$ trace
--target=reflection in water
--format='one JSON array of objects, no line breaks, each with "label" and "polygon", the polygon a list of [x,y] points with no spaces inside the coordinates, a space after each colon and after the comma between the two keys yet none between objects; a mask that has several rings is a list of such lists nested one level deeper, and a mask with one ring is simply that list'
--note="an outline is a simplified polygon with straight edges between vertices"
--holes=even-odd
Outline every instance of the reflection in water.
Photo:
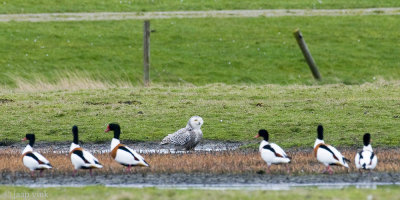
[{"label": "reflection in water", "polygon": [[183,190],[190,189],[218,190],[289,190],[298,188],[309,187],[314,187],[320,189],[338,189],[338,190],[351,187],[354,187],[358,189],[377,189],[378,186],[386,186],[393,185],[400,186],[400,183],[325,183],[327,184],[321,183],[309,184],[186,184],[166,185],[142,184],[120,185],[105,185],[108,187],[126,187],[139,188],[154,187],[160,189],[179,189]]}]

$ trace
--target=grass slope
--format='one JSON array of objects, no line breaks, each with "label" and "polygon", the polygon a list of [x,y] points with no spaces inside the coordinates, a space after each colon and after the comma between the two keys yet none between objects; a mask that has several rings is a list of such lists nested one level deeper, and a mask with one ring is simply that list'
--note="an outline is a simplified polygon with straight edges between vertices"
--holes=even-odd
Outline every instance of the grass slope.
[{"label": "grass slope", "polygon": [[[372,81],[380,77],[386,80],[400,80],[399,65],[400,44],[394,43],[400,36],[400,16],[347,16],[345,17],[290,17],[268,18],[186,19],[153,20],[151,26],[153,31],[151,38],[151,78],[154,83],[168,84],[187,83],[201,85],[212,83],[242,84],[314,84],[310,71],[292,34],[296,28],[300,28],[319,67],[325,83],[334,83],[357,84]],[[116,84],[121,82],[136,85],[142,82],[142,21],[99,21],[95,22],[0,23],[0,45],[7,48],[0,49],[0,84],[7,87],[18,87],[18,80],[41,81],[54,83],[62,79],[74,77],[87,78],[102,82]]]},{"label": "grass slope", "polygon": [[260,128],[267,128],[271,134],[271,140],[285,147],[299,146],[308,147],[312,145],[316,136],[316,126],[320,123],[324,124],[326,129],[326,141],[333,145],[350,146],[362,144],[362,135],[366,132],[370,132],[374,140],[374,146],[399,146],[400,141],[398,135],[399,115],[400,88],[398,82],[356,85],[352,86],[338,85],[312,86],[285,86],[269,85],[265,86],[211,85],[200,87],[164,87],[160,86],[148,88],[137,87],[125,89],[88,90],[72,91],[36,92],[3,92],[0,96],[0,125],[2,129],[0,135],[1,141],[8,140],[17,141],[29,132],[37,133],[37,140],[54,141],[71,141],[71,125],[79,125],[81,132],[80,139],[85,142],[109,141],[112,135],[104,132],[106,123],[119,122],[122,127],[122,140],[133,140],[148,141],[161,140],[165,135],[185,126],[189,118],[194,115],[201,115],[205,122],[202,129],[205,139],[219,140],[250,141]]},{"label": "grass slope", "polygon": [[32,198],[33,195],[47,197],[46,199],[62,200],[67,199],[155,199],[172,199],[176,200],[185,199],[227,199],[231,200],[240,199],[278,199],[282,200],[297,199],[308,199],[312,200],[317,199],[375,199],[377,200],[384,199],[399,199],[400,191],[398,186],[378,186],[377,189],[358,189],[354,187],[350,187],[342,189],[322,189],[314,187],[302,188],[297,188],[286,191],[268,191],[236,190],[196,190],[194,189],[182,190],[147,188],[140,189],[134,188],[120,188],[122,187],[109,188],[102,186],[95,186],[71,188],[38,188],[12,187],[4,186],[0,188],[0,198],[10,199],[14,198],[14,194],[23,196],[21,198],[28,195]]},{"label": "grass slope", "polygon": [[355,0],[351,1],[343,0],[274,0],[270,1],[260,0],[178,0],[83,0],[59,0],[55,1],[51,0],[14,0],[10,1],[2,1],[0,8],[0,13],[29,13],[52,12],[90,12],[111,11],[115,12],[140,11],[160,11],[183,10],[212,10],[235,9],[303,9],[352,8],[389,7],[396,7],[400,6],[400,2],[396,0]]}]

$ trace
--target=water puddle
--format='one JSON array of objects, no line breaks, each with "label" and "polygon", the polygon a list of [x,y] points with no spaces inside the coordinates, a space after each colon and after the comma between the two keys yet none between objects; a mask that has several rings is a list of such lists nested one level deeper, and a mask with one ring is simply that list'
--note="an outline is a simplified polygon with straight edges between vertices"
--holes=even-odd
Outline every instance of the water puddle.
[{"label": "water puddle", "polygon": [[[377,189],[378,186],[400,186],[400,182],[393,183],[385,182],[380,183],[322,183],[292,184],[173,184],[169,185],[149,184],[117,184],[103,185],[111,188],[115,187],[120,188],[148,188],[167,189],[190,190],[190,189],[203,190],[262,190],[279,191],[290,190],[298,188],[305,188],[330,189],[328,190],[336,189],[338,190],[347,188],[352,187],[359,189]],[[76,187],[91,186],[89,185],[70,184],[64,185],[60,185],[56,184],[50,185],[45,184],[43,185],[38,185],[13,185],[16,186],[22,186],[34,188],[40,188],[63,187]]]}]

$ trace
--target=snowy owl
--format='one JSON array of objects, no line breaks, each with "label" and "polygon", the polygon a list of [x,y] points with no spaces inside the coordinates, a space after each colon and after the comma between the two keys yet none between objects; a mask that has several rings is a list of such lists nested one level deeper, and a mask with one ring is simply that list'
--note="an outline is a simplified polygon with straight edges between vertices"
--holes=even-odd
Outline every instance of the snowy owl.
[{"label": "snowy owl", "polygon": [[203,134],[201,130],[200,129],[203,123],[203,119],[198,116],[194,116],[189,119],[189,120],[185,128],[180,129],[174,133],[170,134],[163,139],[160,144],[162,145],[169,144],[173,144],[176,146],[180,146],[187,150],[193,150],[198,143],[199,143],[202,138]]}]

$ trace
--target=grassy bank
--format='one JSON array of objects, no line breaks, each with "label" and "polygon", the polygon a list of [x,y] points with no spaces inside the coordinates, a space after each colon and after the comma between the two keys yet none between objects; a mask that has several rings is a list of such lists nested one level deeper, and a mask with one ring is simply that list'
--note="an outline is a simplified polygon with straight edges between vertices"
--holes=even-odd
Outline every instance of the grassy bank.
[{"label": "grassy bank", "polygon": [[133,188],[109,188],[102,186],[94,186],[74,188],[39,188],[11,187],[0,187],[0,198],[10,199],[10,195],[25,195],[30,194],[31,196],[35,194],[43,196],[47,194],[48,199],[62,200],[65,199],[149,199],[172,199],[176,200],[183,199],[255,199],[312,199],[372,199],[376,200],[385,199],[399,199],[400,191],[398,186],[378,186],[377,189],[358,189],[354,187],[350,187],[342,189],[322,189],[314,187],[302,188],[297,188],[286,191],[280,191],[226,190],[219,191],[217,190],[196,190],[194,189],[182,190],[148,188],[141,189]]},{"label": "grassy bank", "polygon": [[288,0],[280,1],[276,0],[272,1],[254,0],[200,0],[174,0],[172,1],[164,0],[92,0],[78,1],[80,0],[60,0],[56,1],[48,0],[15,0],[11,1],[3,1],[0,7],[0,13],[30,13],[53,12],[97,12],[106,11],[110,12],[147,11],[164,11],[187,10],[206,10],[239,9],[316,9],[339,8],[360,8],[383,7],[396,7],[400,6],[399,2],[395,0],[358,0],[354,1],[338,0]]},{"label": "grassy bank", "polygon": [[[166,135],[184,127],[191,116],[196,115],[202,116],[205,122],[202,128],[205,139],[240,141],[251,140],[261,127],[270,130],[272,140],[286,147],[298,146],[307,147],[313,144],[316,136],[316,127],[320,122],[325,126],[327,142],[333,145],[348,146],[361,145],[363,132],[371,132],[375,146],[398,146],[400,142],[398,137],[400,88],[398,82],[381,82],[379,83],[358,85],[286,86],[268,85],[264,86],[216,85],[209,85],[201,87],[170,87],[156,86],[148,88],[138,87],[123,89],[99,89],[71,91],[27,92],[1,92],[0,111],[1,140],[19,141],[25,133],[32,132],[37,133],[37,140],[54,141],[71,141],[71,126],[75,124],[81,128],[81,141],[88,142],[109,141],[112,135],[104,132],[107,122],[120,122],[122,129],[121,140],[159,141]],[[30,88],[41,89],[34,85]]]},{"label": "grassy bank", "polygon": [[[356,84],[373,81],[380,78],[387,80],[399,80],[400,76],[398,72],[400,48],[399,44],[394,43],[400,36],[400,16],[347,16],[345,17],[304,17],[205,19],[181,19],[153,20],[151,26],[153,30],[151,38],[151,78],[153,83],[166,84],[188,84],[203,85],[212,83],[243,84],[314,84],[310,71],[292,34],[296,28],[300,28],[319,67],[323,78],[323,83],[335,83]],[[0,23],[0,44],[8,48],[0,49],[0,85],[7,87],[20,87],[22,79],[31,82],[40,81],[54,83],[64,79],[83,78],[105,83],[117,84],[140,85],[142,80],[142,21],[101,21],[96,22]]]}]

